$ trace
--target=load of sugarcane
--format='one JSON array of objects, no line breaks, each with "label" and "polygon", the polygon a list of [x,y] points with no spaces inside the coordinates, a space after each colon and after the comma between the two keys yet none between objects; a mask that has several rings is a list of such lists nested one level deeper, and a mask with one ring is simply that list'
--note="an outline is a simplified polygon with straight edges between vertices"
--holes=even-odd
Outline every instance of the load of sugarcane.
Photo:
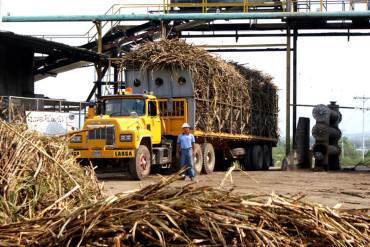
[{"label": "load of sugarcane", "polygon": [[195,124],[194,128],[199,130],[211,132],[219,132],[274,137],[278,137],[277,120],[277,114],[278,110],[277,99],[277,89],[272,82],[272,77],[266,75],[262,72],[224,61],[220,57],[212,55],[205,50],[186,43],[185,41],[173,39],[169,40],[164,39],[156,42],[147,42],[137,47],[132,51],[123,56],[123,61],[126,68],[130,70],[138,70],[147,72],[160,71],[172,71],[183,70],[190,71],[194,88],[194,97],[196,104]]},{"label": "load of sugarcane", "polygon": [[337,207],[331,208],[318,204],[309,203],[301,195],[286,197],[273,194],[269,196],[239,195],[221,184],[219,188],[209,187],[200,187],[190,183],[176,187],[171,184],[180,178],[178,174],[165,178],[160,178],[158,182],[136,191],[118,194],[110,197],[103,197],[95,176],[91,168],[82,168],[69,154],[64,140],[44,138],[20,125],[12,125],[0,120],[1,155],[0,166],[0,246],[370,246],[370,210],[342,210]]}]

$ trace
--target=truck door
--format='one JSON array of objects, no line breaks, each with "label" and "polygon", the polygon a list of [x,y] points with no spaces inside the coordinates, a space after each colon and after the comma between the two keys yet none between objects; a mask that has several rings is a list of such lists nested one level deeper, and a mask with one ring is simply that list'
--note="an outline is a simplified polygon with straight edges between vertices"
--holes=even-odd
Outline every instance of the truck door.
[{"label": "truck door", "polygon": [[150,119],[150,123],[152,136],[152,143],[155,144],[159,144],[161,141],[161,122],[160,117],[158,111],[157,102],[154,100],[149,100],[148,103],[148,115]]}]

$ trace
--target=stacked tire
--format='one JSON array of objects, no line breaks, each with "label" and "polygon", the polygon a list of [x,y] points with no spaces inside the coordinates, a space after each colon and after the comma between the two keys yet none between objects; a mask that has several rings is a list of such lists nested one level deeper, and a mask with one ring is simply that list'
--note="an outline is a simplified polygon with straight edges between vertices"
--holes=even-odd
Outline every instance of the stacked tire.
[{"label": "stacked tire", "polygon": [[271,146],[264,144],[256,144],[248,147],[247,150],[246,154],[242,162],[242,167],[244,170],[259,171],[264,170],[268,170],[271,165],[272,167],[272,150]]}]

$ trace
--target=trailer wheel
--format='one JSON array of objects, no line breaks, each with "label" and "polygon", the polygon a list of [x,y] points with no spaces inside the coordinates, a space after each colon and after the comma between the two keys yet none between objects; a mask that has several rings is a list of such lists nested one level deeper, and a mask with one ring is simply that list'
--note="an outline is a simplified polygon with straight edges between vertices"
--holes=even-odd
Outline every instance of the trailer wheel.
[{"label": "trailer wheel", "polygon": [[241,160],[241,169],[249,171],[254,170],[253,165],[253,158],[252,160],[253,154],[253,150],[254,146],[250,146],[246,148],[246,150],[245,154]]},{"label": "trailer wheel", "polygon": [[150,153],[148,149],[145,145],[140,145],[136,153],[136,154],[135,158],[131,159],[129,163],[129,169],[130,173],[134,178],[138,180],[142,180],[150,174],[151,162],[151,157]]},{"label": "trailer wheel", "polygon": [[262,169],[264,170],[268,170],[269,168],[272,164],[272,152],[271,147],[267,146],[269,145],[264,145],[263,148],[263,158],[264,160]]},{"label": "trailer wheel", "polygon": [[262,170],[264,161],[263,154],[263,148],[259,145],[255,145],[252,147],[251,156],[251,164],[252,162],[251,166],[252,170]]},{"label": "trailer wheel", "polygon": [[193,160],[194,170],[197,175],[200,175],[202,170],[203,162],[203,158],[201,146],[199,144],[195,143],[194,146],[194,155]]},{"label": "trailer wheel", "polygon": [[215,165],[215,154],[214,149],[212,144],[208,143],[203,143],[201,149],[202,149],[203,159],[203,167],[202,171],[206,174],[210,174],[214,171]]}]

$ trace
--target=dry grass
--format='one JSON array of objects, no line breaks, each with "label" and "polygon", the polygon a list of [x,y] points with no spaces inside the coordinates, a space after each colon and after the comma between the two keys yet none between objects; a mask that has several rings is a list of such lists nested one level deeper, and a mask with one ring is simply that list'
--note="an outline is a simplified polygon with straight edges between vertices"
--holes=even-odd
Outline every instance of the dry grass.
[{"label": "dry grass", "polygon": [[[133,193],[117,195],[87,206],[80,207],[67,215],[28,221],[21,224],[11,224],[0,228],[0,245],[23,244],[48,246],[52,245],[73,246],[79,245],[94,246],[234,246],[369,246],[370,242],[369,234],[370,226],[369,210],[350,212],[333,209],[317,204],[310,204],[305,202],[301,198],[288,198],[272,194],[267,201],[252,195],[242,197],[230,191],[208,187],[197,187],[190,184],[183,187],[173,187],[168,185],[179,178],[175,175]],[[20,238],[19,231],[24,232]]]},{"label": "dry grass", "polygon": [[176,187],[170,185],[179,178],[177,174],[163,179],[136,192],[121,194],[106,198],[100,198],[100,188],[92,170],[81,168],[69,155],[63,140],[45,139],[21,126],[10,125],[0,120],[1,155],[0,166],[0,246],[181,246],[370,246],[370,210],[343,210],[306,202],[302,196],[286,197],[272,194],[268,199],[251,195],[242,196],[224,188],[200,187],[192,184]]},{"label": "dry grass", "polygon": [[43,217],[68,213],[71,209],[85,203],[94,201],[101,196],[96,178],[92,169],[82,169],[70,154],[67,148],[66,140],[62,139],[41,137],[36,133],[26,129],[25,125],[11,125],[0,119],[1,158],[0,156],[0,224],[6,224]]}]

